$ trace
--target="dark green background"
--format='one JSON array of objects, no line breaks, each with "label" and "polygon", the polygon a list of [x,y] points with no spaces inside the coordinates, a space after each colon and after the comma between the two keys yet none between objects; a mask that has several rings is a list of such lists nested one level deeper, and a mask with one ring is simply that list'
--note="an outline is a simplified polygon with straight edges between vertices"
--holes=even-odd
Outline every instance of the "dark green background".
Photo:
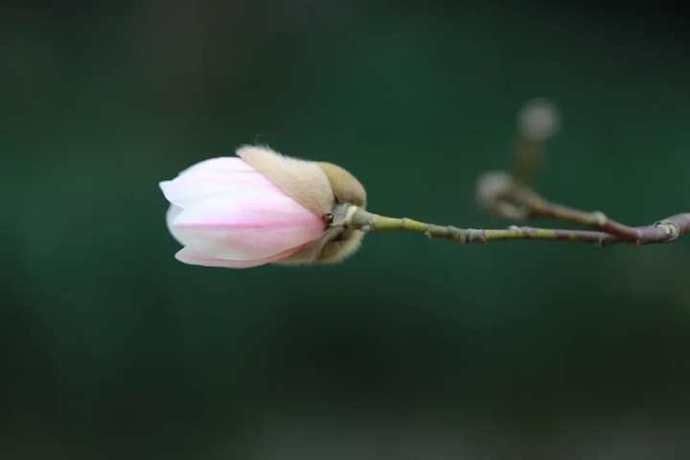
[{"label": "dark green background", "polygon": [[561,108],[564,129],[551,141],[539,188],[553,199],[607,212],[630,223],[647,223],[690,207],[690,51],[687,16],[665,4],[606,9],[593,2],[352,2],[306,0],[204,4],[163,0],[102,5],[84,2],[38,7],[6,4],[0,8],[0,104],[2,305],[0,309],[0,456],[5,459],[73,458],[299,458],[664,458],[690,451],[690,293],[688,241],[668,246],[599,248],[522,242],[463,248],[410,235],[370,235],[359,253],[341,266],[306,268],[267,267],[237,271],[186,266],[172,259],[177,246],[163,224],[166,204],[156,184],[203,158],[231,153],[240,143],[265,143],[285,153],[342,164],[367,185],[372,210],[465,226],[505,226],[474,207],[474,182],[482,171],[509,166],[517,110],[531,97],[549,97]]}]

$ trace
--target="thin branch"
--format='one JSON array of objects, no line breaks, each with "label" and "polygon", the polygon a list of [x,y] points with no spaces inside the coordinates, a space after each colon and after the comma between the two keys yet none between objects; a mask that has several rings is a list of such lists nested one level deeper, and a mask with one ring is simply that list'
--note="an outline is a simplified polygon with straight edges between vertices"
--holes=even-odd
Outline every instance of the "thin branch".
[{"label": "thin branch", "polygon": [[512,226],[506,229],[477,229],[431,224],[407,218],[397,218],[378,215],[352,205],[344,204],[338,207],[334,213],[332,225],[369,232],[403,231],[423,234],[429,238],[450,240],[460,244],[485,243],[495,241],[530,240],[580,242],[604,246],[616,243],[641,244],[667,243],[690,233],[690,213],[680,214],[670,217],[652,225],[634,228],[636,237],[634,240],[602,231],[557,229]]},{"label": "thin branch", "polygon": [[331,217],[331,226],[372,232],[405,231],[423,234],[430,238],[447,239],[461,244],[484,243],[495,241],[530,240],[578,242],[604,246],[619,243],[638,245],[668,243],[690,233],[690,213],[677,214],[651,225],[635,227],[626,225],[610,218],[600,211],[586,211],[552,202],[544,198],[533,190],[530,185],[543,156],[545,141],[555,133],[560,122],[556,108],[546,100],[537,99],[527,103],[520,113],[518,120],[518,136],[513,175],[500,171],[491,171],[481,176],[477,186],[477,198],[481,206],[501,217],[516,220],[524,220],[532,218],[547,218],[591,228],[587,230],[542,228],[515,225],[505,229],[477,229],[438,225],[405,218],[397,218],[378,215],[349,204],[339,205]]},{"label": "thin branch", "polygon": [[611,234],[621,239],[636,241],[640,239],[639,229],[623,224],[610,218],[600,211],[586,211],[548,201],[533,191],[514,184],[506,193],[505,199],[509,199],[513,204],[524,208],[528,218],[548,218],[595,228],[603,232]]},{"label": "thin branch", "polygon": [[500,217],[518,220],[525,220],[531,218],[548,218],[578,225],[586,226],[631,242],[643,244],[643,237],[640,233],[642,227],[631,227],[610,218],[601,211],[586,211],[552,202],[547,200],[530,188],[515,180],[509,174],[499,171],[493,171],[483,175],[478,182],[478,199],[481,205],[494,214]]}]

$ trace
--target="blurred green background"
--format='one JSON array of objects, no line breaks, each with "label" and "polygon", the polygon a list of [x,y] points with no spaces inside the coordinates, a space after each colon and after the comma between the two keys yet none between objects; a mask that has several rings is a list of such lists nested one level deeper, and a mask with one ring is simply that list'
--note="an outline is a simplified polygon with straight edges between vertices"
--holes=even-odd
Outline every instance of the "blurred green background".
[{"label": "blurred green background", "polygon": [[668,246],[599,248],[523,242],[464,248],[405,234],[369,235],[360,253],[340,266],[308,268],[267,267],[237,271],[186,266],[172,259],[178,247],[164,226],[165,201],[156,184],[202,158],[231,154],[240,143],[262,143],[288,154],[343,164],[367,185],[372,210],[462,226],[505,226],[476,208],[473,197],[476,178],[485,170],[510,166],[516,112],[530,97],[548,97],[561,108],[563,130],[552,140],[538,187],[551,198],[590,209],[603,209],[626,222],[641,224],[690,208],[690,45],[687,14],[666,4],[628,4],[624,11],[588,2],[363,2],[299,0],[198,3],[162,0],[145,2],[78,2],[30,7],[17,1],[0,6],[2,197],[2,298],[0,312],[0,458],[67,458],[264,459],[417,458],[679,458],[690,453],[690,295],[688,241]]}]

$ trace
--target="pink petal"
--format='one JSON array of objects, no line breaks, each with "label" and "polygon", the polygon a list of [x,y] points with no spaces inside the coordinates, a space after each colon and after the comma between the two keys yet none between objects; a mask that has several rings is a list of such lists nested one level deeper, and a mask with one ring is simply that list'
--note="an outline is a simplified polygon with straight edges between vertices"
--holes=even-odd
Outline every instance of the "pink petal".
[{"label": "pink petal", "polygon": [[213,256],[241,260],[250,260],[258,258],[270,257],[276,254],[307,243],[321,237],[325,230],[325,225],[321,218],[308,211],[285,195],[270,194],[262,197],[249,196],[218,195],[200,202],[173,215],[169,225],[172,233],[181,243],[192,248],[196,252]]},{"label": "pink petal", "polygon": [[182,261],[199,264],[237,267],[260,265],[271,261],[282,254],[290,255],[304,245],[321,237],[325,231],[325,225],[321,217],[313,213],[288,196],[264,176],[239,158],[223,157],[204,161],[185,170],[174,180],[161,182],[160,186],[171,205],[167,215],[168,228],[174,237],[186,247],[177,255]]},{"label": "pink petal", "polygon": [[176,259],[187,264],[211,267],[240,268],[248,268],[268,264],[288,257],[298,250],[299,248],[292,249],[278,254],[271,257],[251,260],[235,260],[209,257],[195,252],[186,246],[175,254]]},{"label": "pink petal", "polygon": [[184,207],[196,201],[210,197],[220,193],[225,193],[237,195],[263,195],[269,193],[283,193],[265,177],[239,158],[223,157],[204,161],[185,170],[175,179],[168,181],[164,181],[159,184],[168,201],[179,206]]}]

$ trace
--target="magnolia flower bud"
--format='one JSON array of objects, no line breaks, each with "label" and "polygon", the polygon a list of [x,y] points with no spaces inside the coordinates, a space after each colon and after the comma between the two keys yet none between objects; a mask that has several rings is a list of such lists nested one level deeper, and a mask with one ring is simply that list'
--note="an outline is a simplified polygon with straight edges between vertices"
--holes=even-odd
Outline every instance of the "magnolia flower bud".
[{"label": "magnolia flower bud", "polygon": [[551,137],[558,131],[560,123],[559,115],[557,109],[552,103],[545,99],[537,98],[527,102],[520,111],[518,117],[518,122],[520,134],[528,140],[536,142],[542,142]]},{"label": "magnolia flower bud", "polygon": [[245,146],[237,150],[237,157],[222,157],[203,161],[183,171],[173,180],[160,182],[160,186],[165,196],[171,204],[167,216],[167,224],[172,235],[184,246],[176,255],[177,260],[190,264],[236,268],[244,268],[273,263],[323,263],[340,261],[356,250],[363,236],[362,232],[328,226],[327,217],[340,202],[365,207],[366,193],[362,185],[350,173],[335,165],[300,160],[283,156],[265,147]]}]

